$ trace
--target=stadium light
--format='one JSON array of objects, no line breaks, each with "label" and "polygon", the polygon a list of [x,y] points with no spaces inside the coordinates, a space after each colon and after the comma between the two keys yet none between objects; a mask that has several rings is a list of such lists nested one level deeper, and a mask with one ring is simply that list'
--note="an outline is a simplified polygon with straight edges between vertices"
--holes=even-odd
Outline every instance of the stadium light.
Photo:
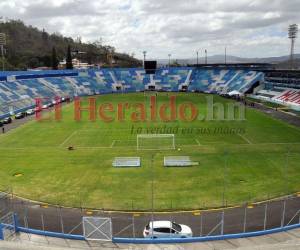
[{"label": "stadium light", "polygon": [[225,64],[227,64],[227,47],[225,45],[225,56],[224,61],[225,59]]},{"label": "stadium light", "polygon": [[205,64],[207,64],[207,49],[205,49]]},{"label": "stadium light", "polygon": [[169,66],[170,68],[171,58],[171,54],[168,54],[169,60]]},{"label": "stadium light", "polygon": [[295,41],[297,37],[298,29],[298,25],[296,24],[291,24],[290,26],[289,24],[288,32],[288,36],[290,40],[291,38],[291,43],[290,60],[290,64],[292,70],[294,67],[294,63],[293,61],[294,57],[294,53]]},{"label": "stadium light", "polygon": [[199,51],[198,50],[196,51],[197,57],[197,67],[199,63]]},{"label": "stadium light", "polygon": [[147,51],[143,51],[143,59],[144,57],[143,61],[143,65],[145,68],[145,63]]}]

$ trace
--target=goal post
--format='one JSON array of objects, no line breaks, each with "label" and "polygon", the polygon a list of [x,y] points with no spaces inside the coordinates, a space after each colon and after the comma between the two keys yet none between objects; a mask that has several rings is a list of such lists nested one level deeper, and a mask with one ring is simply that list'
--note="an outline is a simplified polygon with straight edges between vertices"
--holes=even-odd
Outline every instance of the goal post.
[{"label": "goal post", "polygon": [[137,150],[168,150],[175,149],[175,135],[173,134],[138,134],[137,137]]}]

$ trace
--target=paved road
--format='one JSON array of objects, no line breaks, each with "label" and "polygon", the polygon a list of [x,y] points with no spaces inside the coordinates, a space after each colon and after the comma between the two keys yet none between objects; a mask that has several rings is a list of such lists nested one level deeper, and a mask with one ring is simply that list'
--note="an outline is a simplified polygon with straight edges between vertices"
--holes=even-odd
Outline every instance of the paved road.
[{"label": "paved road", "polygon": [[[33,120],[37,117],[34,115],[29,115],[31,116],[27,116],[21,119],[13,119],[12,123],[4,125],[5,132],[7,132],[16,128],[28,122],[29,121]],[[53,107],[46,110],[43,110],[43,116],[45,115],[46,117],[47,113],[48,113],[53,111],[54,109]],[[63,106],[68,105],[68,103],[62,103]],[[1,133],[2,133],[2,128],[1,131],[0,129]]]},{"label": "paved road", "polygon": [[[201,211],[200,214],[194,212],[172,213],[162,213],[154,214],[154,220],[170,220],[189,225],[192,229],[195,236],[216,235],[221,234],[221,226],[216,226],[221,222],[223,210],[224,212],[224,234],[235,233],[240,233],[244,231],[244,226],[246,232],[255,231],[264,229],[264,221],[266,221],[265,229],[280,227],[283,222],[285,225],[299,223],[300,216],[299,212],[300,206],[300,197],[295,196],[288,199],[268,202],[266,207],[266,203],[257,204],[252,208],[240,207],[221,210]],[[94,211],[90,211],[73,208],[62,208],[50,206],[46,208],[39,204],[15,198],[8,197],[0,199],[0,209],[4,215],[7,211],[13,211],[18,214],[20,225],[31,228],[50,231],[78,234],[83,234],[81,222],[83,216],[93,216],[108,217],[112,219],[113,231],[113,236],[132,237],[142,237],[142,232],[144,227],[151,219],[151,213],[141,213],[137,212],[133,213],[114,212]],[[284,213],[284,221],[281,220]]]}]

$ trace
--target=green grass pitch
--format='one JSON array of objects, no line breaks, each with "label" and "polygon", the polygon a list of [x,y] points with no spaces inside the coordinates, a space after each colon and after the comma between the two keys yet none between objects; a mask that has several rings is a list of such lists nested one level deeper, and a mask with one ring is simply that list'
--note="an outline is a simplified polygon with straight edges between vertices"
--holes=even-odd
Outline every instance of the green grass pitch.
[{"label": "green grass pitch", "polygon": [[[73,103],[64,107],[61,121],[29,122],[12,131],[0,136],[0,170],[1,190],[12,189],[13,193],[29,199],[69,206],[94,208],[134,210],[146,210],[151,208],[151,191],[152,179],[154,186],[154,206],[156,210],[173,209],[194,209],[204,207],[222,207],[224,197],[227,205],[233,205],[280,196],[300,190],[300,130],[281,121],[276,120],[256,110],[246,108],[245,121],[199,121],[188,122],[176,121],[167,123],[157,122],[136,123],[129,120],[130,111],[126,112],[125,121],[106,123],[98,119],[94,122],[88,121],[86,111],[81,122],[74,121]],[[136,134],[132,132],[132,126],[145,129],[154,128],[161,128],[165,125],[169,128],[179,128],[179,132],[175,134],[176,150],[156,150],[136,151]],[[190,102],[196,104],[201,114],[206,114],[206,95],[193,93],[158,93],[157,99],[159,104],[165,103],[170,95],[177,95],[177,103]],[[103,95],[97,97],[97,104],[110,102],[116,105],[121,102],[137,103],[135,102],[149,103],[150,94],[137,93],[135,94]],[[163,168],[163,156],[190,156],[193,161],[199,162],[198,166],[183,168]],[[137,156],[141,157],[142,166],[138,168],[112,168],[113,157]],[[241,129],[246,133],[220,133],[228,128]],[[225,104],[231,101],[215,95],[213,101]],[[206,133],[208,129],[213,130],[219,128],[219,133]],[[74,146],[75,150],[71,151],[67,150],[67,146]],[[192,128],[203,133],[189,132]],[[83,103],[87,105],[86,97]],[[18,172],[23,175],[15,176]]]}]

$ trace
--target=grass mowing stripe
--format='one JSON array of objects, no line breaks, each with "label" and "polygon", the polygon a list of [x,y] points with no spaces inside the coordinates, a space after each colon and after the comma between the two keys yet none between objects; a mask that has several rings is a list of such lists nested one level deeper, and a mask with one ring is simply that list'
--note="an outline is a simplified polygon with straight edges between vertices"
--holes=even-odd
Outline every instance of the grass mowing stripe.
[{"label": "grass mowing stripe", "polygon": [[[287,149],[291,149],[287,174],[289,192],[300,191],[300,130],[251,109],[247,109],[245,121],[199,121],[189,122],[177,121],[165,123],[161,122],[131,122],[130,113],[125,115],[125,122],[106,123],[100,120],[93,122],[88,121],[88,112],[82,112],[82,122],[74,122],[71,106],[63,107],[63,120],[59,122],[32,122],[15,130],[10,136],[0,137],[0,172],[1,186],[13,188],[15,194],[32,199],[68,206],[78,206],[120,210],[148,210],[151,206],[151,192],[152,170],[154,174],[155,191],[154,196],[155,210],[175,209],[182,210],[204,207],[219,207],[222,203],[223,179],[224,151],[228,152],[226,191],[227,205],[237,205],[249,202],[280,196],[286,193],[286,186],[282,176],[282,169],[285,162]],[[141,129],[143,134],[149,128],[163,129],[165,125],[169,129],[180,128],[178,133],[174,133],[177,150],[136,150],[136,135]],[[127,95],[107,95],[98,97],[97,104],[110,102],[115,106],[122,101],[131,104],[146,101],[141,92]],[[163,163],[164,156],[183,156],[189,156],[194,161],[199,162],[199,166],[184,168],[164,168]],[[205,114],[207,109],[205,105],[207,95],[194,93],[176,93],[177,103],[194,102],[199,108],[199,112]],[[141,168],[112,168],[113,158],[120,157],[141,157]],[[251,144],[236,134],[224,134],[223,129],[244,128]],[[165,93],[158,93],[157,99],[159,104],[167,103],[169,99]],[[215,101],[224,104],[226,113],[226,105],[231,101],[218,96],[214,96]],[[69,144],[75,147],[73,151],[66,150],[63,146]],[[23,173],[21,177],[15,178],[14,173]],[[87,100],[83,99],[83,106],[87,106]],[[206,133],[208,128],[214,133]],[[72,131],[78,132],[71,136]],[[145,108],[149,108],[148,101]],[[150,163],[153,155],[153,164]]]}]

